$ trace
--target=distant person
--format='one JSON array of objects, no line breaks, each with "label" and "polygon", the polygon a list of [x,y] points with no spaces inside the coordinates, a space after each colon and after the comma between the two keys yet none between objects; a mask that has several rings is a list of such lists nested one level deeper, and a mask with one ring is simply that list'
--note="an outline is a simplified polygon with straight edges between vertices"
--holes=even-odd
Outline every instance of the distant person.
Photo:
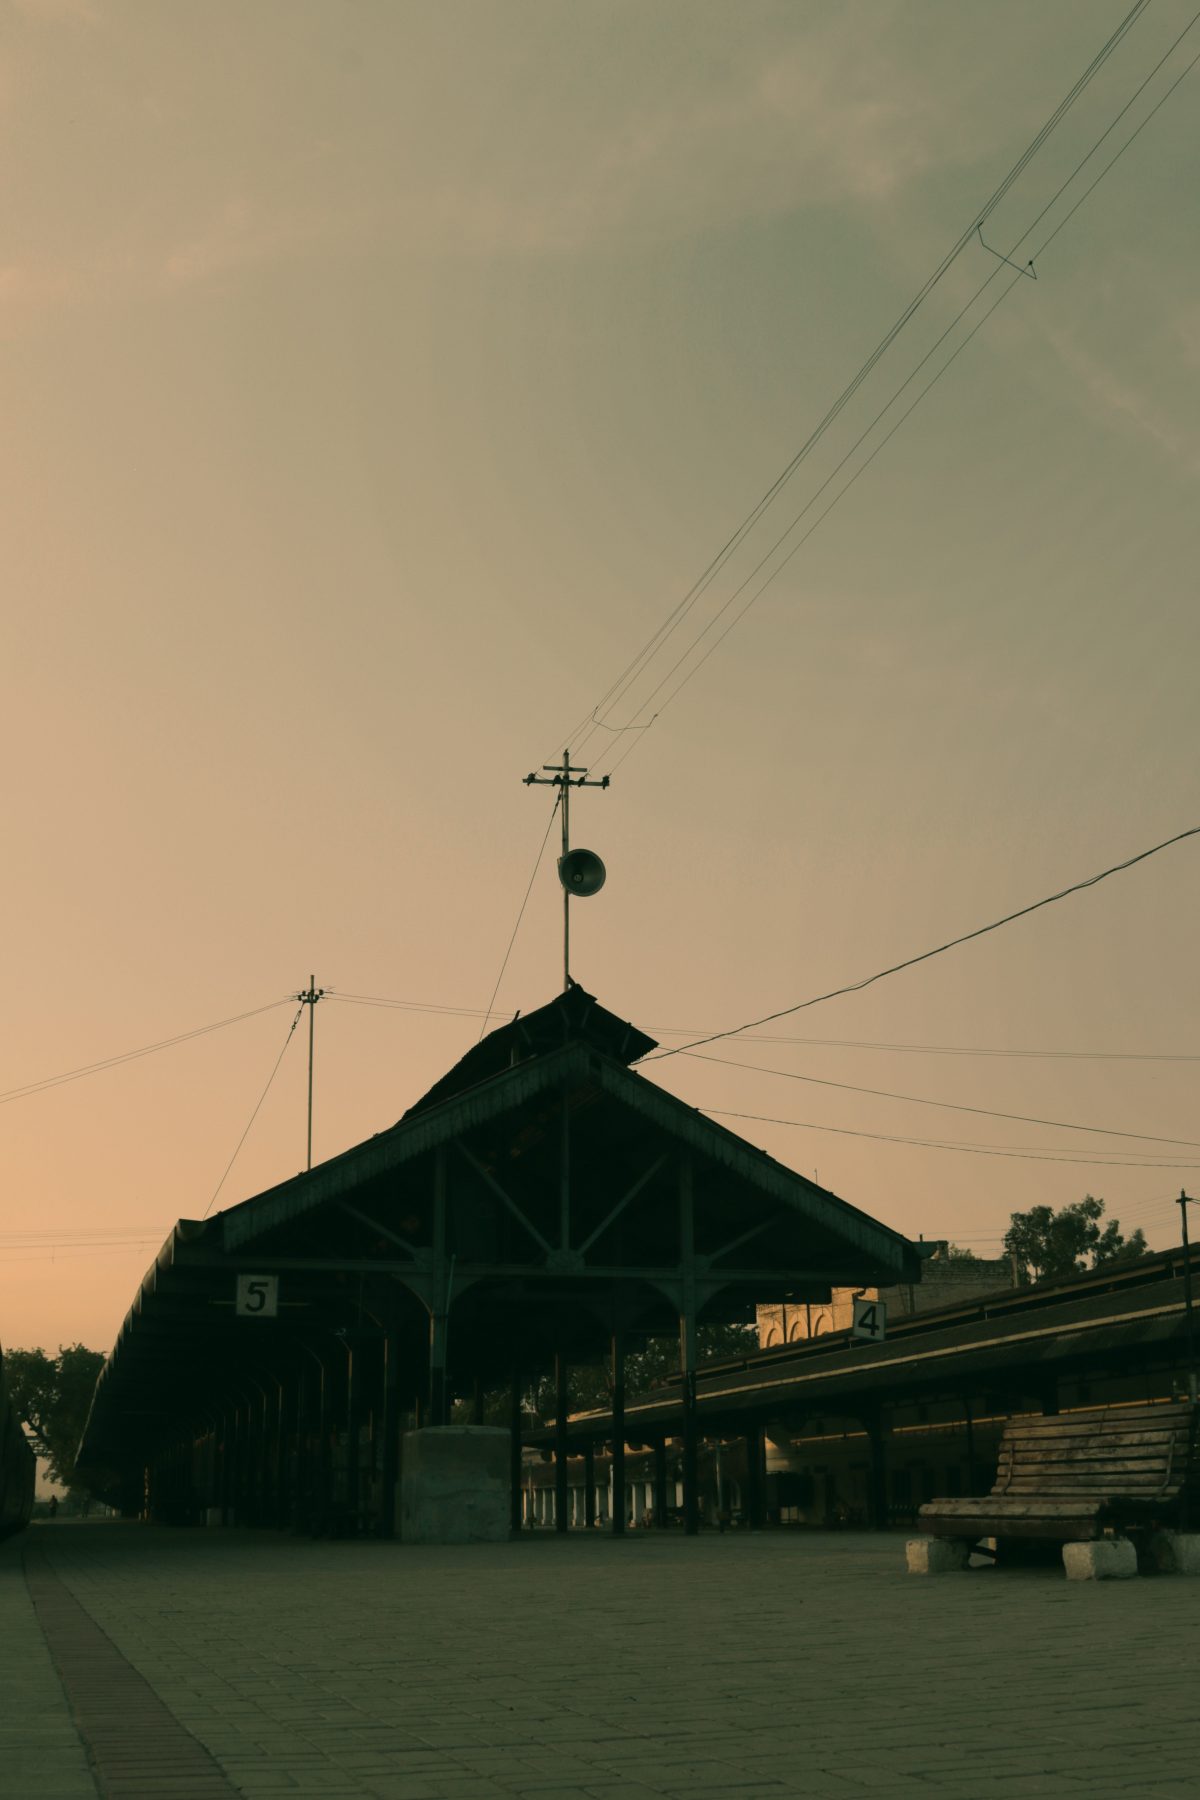
[{"label": "distant person", "polygon": [[56,1518],[59,1504],[57,1495],[52,1494],[49,1500],[48,1509],[49,1518],[52,1520]]}]

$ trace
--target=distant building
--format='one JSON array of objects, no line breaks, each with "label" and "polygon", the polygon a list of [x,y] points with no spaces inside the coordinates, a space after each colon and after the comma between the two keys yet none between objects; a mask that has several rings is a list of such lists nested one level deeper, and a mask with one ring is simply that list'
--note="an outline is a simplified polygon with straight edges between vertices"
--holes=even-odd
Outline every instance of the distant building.
[{"label": "distant building", "polygon": [[949,1256],[949,1240],[935,1240],[929,1258],[923,1263],[920,1283],[880,1288],[835,1287],[830,1303],[790,1303],[759,1305],[756,1309],[759,1345],[763,1349],[848,1329],[852,1325],[853,1299],[857,1296],[886,1302],[892,1319],[926,1312],[992,1291],[1018,1285],[1012,1258],[980,1259]]}]

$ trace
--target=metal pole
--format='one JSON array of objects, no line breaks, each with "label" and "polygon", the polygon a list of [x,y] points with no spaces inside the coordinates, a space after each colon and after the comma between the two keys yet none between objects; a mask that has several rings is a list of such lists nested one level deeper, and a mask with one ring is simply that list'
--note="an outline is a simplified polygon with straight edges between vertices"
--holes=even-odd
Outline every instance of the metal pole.
[{"label": "metal pole", "polygon": [[310,974],[310,988],[307,997],[309,1008],[308,1100],[307,1117],[307,1169],[311,1170],[312,1162],[313,1077],[314,1051],[315,981],[315,974]]},{"label": "metal pole", "polygon": [[1186,1207],[1192,1201],[1185,1191],[1181,1190],[1178,1203],[1181,1209],[1182,1244],[1184,1263],[1184,1287],[1189,1399],[1195,1404],[1198,1394],[1198,1379],[1193,1320],[1193,1306],[1189,1244]]},{"label": "metal pole", "polygon": [[[570,751],[564,750],[561,796],[562,794],[562,857],[566,857],[569,852]],[[571,984],[569,969],[569,891],[564,884],[563,893],[563,930],[564,936],[563,991],[568,992]]]}]

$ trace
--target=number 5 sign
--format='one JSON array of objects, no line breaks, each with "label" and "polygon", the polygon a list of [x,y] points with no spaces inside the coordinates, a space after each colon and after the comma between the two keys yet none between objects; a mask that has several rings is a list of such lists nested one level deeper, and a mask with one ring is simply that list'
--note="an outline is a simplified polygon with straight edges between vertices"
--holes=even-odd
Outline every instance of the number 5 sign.
[{"label": "number 5 sign", "polygon": [[857,1297],[853,1303],[852,1335],[878,1342],[886,1339],[886,1325],[887,1307],[885,1302]]},{"label": "number 5 sign", "polygon": [[278,1309],[278,1276],[239,1274],[237,1278],[235,1311],[238,1316],[276,1317]]}]

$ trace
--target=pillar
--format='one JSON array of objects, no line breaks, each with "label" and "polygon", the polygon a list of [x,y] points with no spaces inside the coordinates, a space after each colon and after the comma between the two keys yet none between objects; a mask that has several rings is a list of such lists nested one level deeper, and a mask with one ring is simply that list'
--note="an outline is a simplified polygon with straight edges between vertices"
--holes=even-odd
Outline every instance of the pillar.
[{"label": "pillar", "polygon": [[510,1524],[513,1532],[519,1535],[523,1522],[523,1506],[522,1483],[523,1465],[521,1435],[522,1431],[522,1395],[520,1370],[514,1367],[510,1377],[510,1397],[509,1416],[510,1438],[510,1483],[511,1503]]},{"label": "pillar", "polygon": [[748,1527],[752,1530],[761,1530],[765,1522],[765,1474],[764,1437],[761,1423],[753,1422],[746,1427],[745,1438],[747,1466],[746,1510]]},{"label": "pillar", "polygon": [[594,1440],[589,1437],[584,1444],[584,1526],[589,1529],[594,1528],[596,1521],[596,1494],[594,1452]]},{"label": "pillar", "polygon": [[568,1424],[569,1399],[568,1369],[566,1359],[560,1351],[555,1354],[555,1380],[556,1402],[554,1457],[555,1530],[562,1533],[567,1531],[570,1523],[569,1511]]},{"label": "pillar", "polygon": [[612,1373],[612,1448],[610,1472],[611,1484],[611,1510],[610,1527],[614,1536],[623,1536],[625,1528],[625,1352],[623,1331],[619,1324],[613,1333],[611,1345]]},{"label": "pillar", "polygon": [[872,1529],[881,1531],[887,1529],[888,1519],[887,1488],[887,1441],[882,1415],[876,1412],[864,1419],[868,1436],[870,1463],[868,1482],[868,1523]]},{"label": "pillar", "polygon": [[450,1271],[446,1256],[447,1178],[447,1157],[445,1147],[440,1145],[435,1154],[433,1222],[433,1264],[431,1272],[430,1336],[429,1345],[428,1417],[421,1422],[435,1428],[449,1423],[450,1407],[447,1372],[448,1338],[448,1320],[450,1300]]},{"label": "pillar", "polygon": [[385,1332],[382,1345],[382,1447],[381,1464],[382,1510],[381,1532],[384,1537],[390,1539],[395,1537],[401,1427],[399,1370],[400,1348],[399,1332],[394,1325]]},{"label": "pillar", "polygon": [[667,1455],[666,1434],[656,1437],[654,1444],[654,1482],[653,1521],[656,1529],[666,1529],[668,1524]]},{"label": "pillar", "polygon": [[694,1205],[691,1160],[686,1154],[681,1157],[679,1169],[680,1244],[683,1302],[679,1320],[680,1338],[680,1365],[682,1381],[682,1413],[684,1513],[684,1528],[687,1535],[697,1535],[699,1528],[699,1449],[696,1390],[696,1347],[697,1313],[695,1288]]},{"label": "pillar", "polygon": [[358,1451],[358,1434],[362,1428],[362,1367],[353,1345],[345,1345],[345,1509],[349,1515],[349,1531],[357,1532],[360,1506],[360,1493],[358,1489],[358,1475],[360,1471],[360,1455]]}]

